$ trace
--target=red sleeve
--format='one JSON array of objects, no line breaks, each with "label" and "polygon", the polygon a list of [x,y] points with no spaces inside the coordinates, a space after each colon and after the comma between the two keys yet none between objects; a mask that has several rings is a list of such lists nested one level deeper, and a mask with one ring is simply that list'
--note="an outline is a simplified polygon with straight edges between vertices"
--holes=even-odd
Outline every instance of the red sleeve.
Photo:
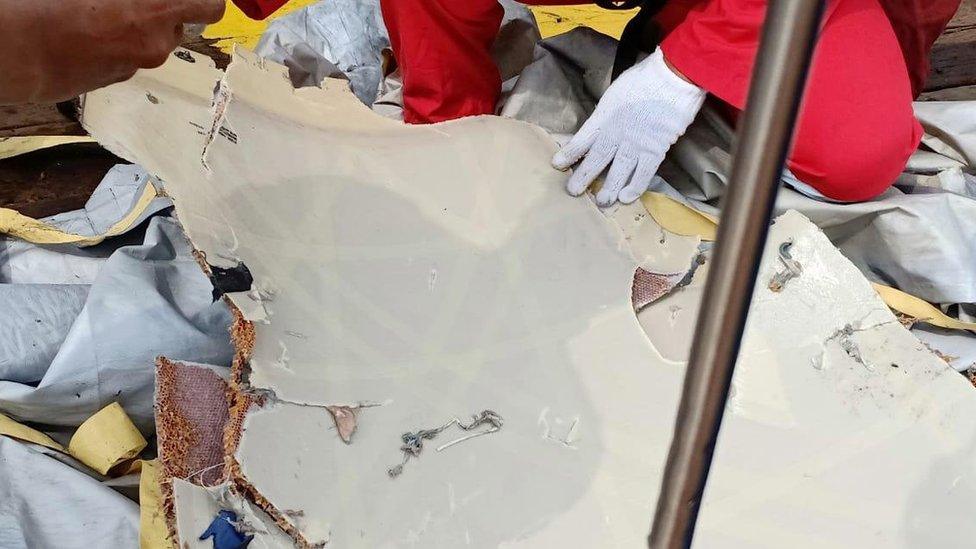
[{"label": "red sleeve", "polygon": [[233,3],[245,13],[249,17],[256,20],[261,20],[265,19],[288,2],[288,0],[233,0]]}]

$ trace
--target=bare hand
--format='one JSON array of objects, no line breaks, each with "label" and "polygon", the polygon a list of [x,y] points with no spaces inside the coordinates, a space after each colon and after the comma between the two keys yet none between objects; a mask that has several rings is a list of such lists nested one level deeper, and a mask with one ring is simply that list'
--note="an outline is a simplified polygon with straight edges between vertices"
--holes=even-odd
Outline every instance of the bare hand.
[{"label": "bare hand", "polygon": [[0,104],[60,101],[129,78],[139,69],[158,67],[181,42],[184,24],[215,22],[221,18],[225,7],[224,0],[0,0]]}]

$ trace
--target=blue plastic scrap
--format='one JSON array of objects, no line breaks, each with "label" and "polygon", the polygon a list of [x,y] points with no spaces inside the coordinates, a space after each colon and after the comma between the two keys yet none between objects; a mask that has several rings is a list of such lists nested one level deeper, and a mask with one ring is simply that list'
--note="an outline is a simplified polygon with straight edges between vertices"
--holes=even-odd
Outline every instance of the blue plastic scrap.
[{"label": "blue plastic scrap", "polygon": [[221,510],[211,523],[207,529],[199,538],[202,541],[213,537],[213,549],[242,549],[246,548],[253,538],[253,535],[246,535],[237,530],[237,524],[238,518],[235,512],[228,510]]}]

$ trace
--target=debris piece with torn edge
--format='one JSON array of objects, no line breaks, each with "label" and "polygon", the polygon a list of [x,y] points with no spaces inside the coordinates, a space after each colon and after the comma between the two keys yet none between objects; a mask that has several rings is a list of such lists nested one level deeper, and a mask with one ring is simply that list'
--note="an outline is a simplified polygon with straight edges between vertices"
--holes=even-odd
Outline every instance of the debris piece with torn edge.
[{"label": "debris piece with torn edge", "polygon": [[[617,227],[587,202],[563,194],[564,175],[548,167],[554,143],[536,127],[495,117],[471,118],[429,127],[405,127],[368,112],[339,81],[326,81],[323,89],[291,90],[285,69],[239,51],[227,73],[178,59],[87,97],[84,124],[108,149],[141,163],[164,180],[192,242],[215,264],[248,266],[256,287],[277,288],[264,302],[268,324],[256,324],[249,383],[268,397],[248,411],[235,455],[237,478],[279,524],[306,546],[328,542],[343,546],[417,543],[431,547],[625,546],[643,543],[674,419],[683,366],[659,356],[635,320],[630,292],[636,266]],[[976,436],[976,393],[899,325],[863,277],[813,225],[797,214],[786,214],[773,227],[770,246],[792,238],[791,256],[804,270],[776,293],[760,286],[696,539],[701,546],[863,546],[883,542],[886,546],[949,545],[976,535],[964,512],[976,491],[962,459],[950,460]],[[444,452],[428,453],[393,483],[385,471],[399,456],[394,440],[419,425],[439,425],[462,410],[503,411],[506,428]],[[383,403],[360,412],[351,445],[338,436],[329,406],[353,406],[360,402]],[[897,363],[902,367],[865,369],[828,338],[850,323],[861,357],[871,364]],[[576,424],[571,447],[554,443],[538,420],[544,410],[550,419]],[[759,280],[769,281],[783,266],[775,258],[764,261]],[[219,80],[224,100],[211,112],[212,90]],[[803,518],[770,523],[787,508]],[[864,513],[876,501],[885,501],[884,511]],[[934,528],[949,519],[959,528]],[[161,143],[144,142],[149,130]],[[161,101],[145,102],[146,89]]]}]

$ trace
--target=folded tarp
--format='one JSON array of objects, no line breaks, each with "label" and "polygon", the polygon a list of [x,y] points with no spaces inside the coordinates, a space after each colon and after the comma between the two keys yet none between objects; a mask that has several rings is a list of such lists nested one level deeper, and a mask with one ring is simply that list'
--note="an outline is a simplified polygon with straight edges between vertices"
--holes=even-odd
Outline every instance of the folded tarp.
[{"label": "folded tarp", "polygon": [[55,549],[132,548],[138,546],[139,528],[139,509],[138,505],[90,476],[46,455],[32,446],[4,437],[0,437],[0,545],[5,549]]},{"label": "folded tarp", "polygon": [[[201,270],[177,222],[157,213],[172,206],[167,198],[156,198],[138,217],[148,220],[135,224],[130,232],[88,249],[67,245],[45,247],[14,240],[0,240],[0,296],[6,314],[0,322],[0,411],[18,420],[61,426],[76,426],[110,402],[118,400],[145,434],[153,431],[152,401],[154,362],[158,355],[228,366],[233,355],[227,332],[231,317],[223,301],[213,302],[211,283]],[[151,182],[144,170],[135,166],[118,166],[109,172],[84,209],[54,216],[43,221],[64,231],[87,236],[96,235],[130,214],[136,199]]]}]

